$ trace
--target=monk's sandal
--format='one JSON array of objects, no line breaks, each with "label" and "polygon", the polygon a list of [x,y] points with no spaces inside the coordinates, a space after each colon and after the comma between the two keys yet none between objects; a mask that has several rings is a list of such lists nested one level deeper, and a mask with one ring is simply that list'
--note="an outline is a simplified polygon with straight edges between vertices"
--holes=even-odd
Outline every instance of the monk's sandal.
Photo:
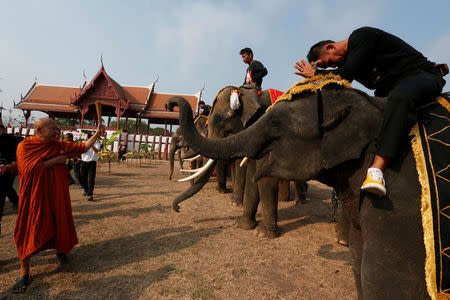
[{"label": "monk's sandal", "polygon": [[367,174],[366,178],[362,185],[361,190],[363,190],[381,197],[386,195],[385,180],[384,182],[383,172],[380,170],[376,168],[369,168]]},{"label": "monk's sandal", "polygon": [[13,293],[24,293],[29,285],[31,284],[32,280],[30,275],[24,275],[19,277],[18,277],[15,284],[13,285],[12,290]]}]

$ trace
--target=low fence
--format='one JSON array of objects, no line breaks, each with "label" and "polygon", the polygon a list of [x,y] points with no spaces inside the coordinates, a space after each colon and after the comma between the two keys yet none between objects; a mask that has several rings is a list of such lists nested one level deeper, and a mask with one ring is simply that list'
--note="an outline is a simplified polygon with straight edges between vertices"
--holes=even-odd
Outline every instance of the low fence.
[{"label": "low fence", "polygon": [[[112,145],[108,145],[108,150],[110,150],[117,153],[120,145],[126,145],[127,149],[127,152],[139,152],[143,145],[151,146],[156,152],[155,159],[160,159],[168,160],[168,151],[171,138],[172,137],[160,135],[159,136],[139,134],[130,134],[122,132],[117,138]],[[14,134],[22,137],[26,137],[34,134],[34,128],[12,127],[7,127],[7,133]],[[63,130],[63,134],[72,133],[74,137],[74,140],[85,139],[87,136],[79,130],[75,131]],[[109,139],[113,135],[115,131],[110,131],[106,130],[106,139]]]}]

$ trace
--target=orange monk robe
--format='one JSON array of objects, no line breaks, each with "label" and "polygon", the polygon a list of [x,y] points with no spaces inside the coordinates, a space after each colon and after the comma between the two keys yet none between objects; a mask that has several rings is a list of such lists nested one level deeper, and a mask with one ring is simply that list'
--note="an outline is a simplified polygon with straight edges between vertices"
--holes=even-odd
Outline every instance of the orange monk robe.
[{"label": "orange monk robe", "polygon": [[17,164],[20,182],[19,207],[14,236],[20,260],[46,249],[54,248],[61,253],[68,253],[78,242],[73,220],[68,183],[67,168],[65,164],[54,165],[48,168],[42,163],[57,156],[63,155],[69,158],[78,156],[84,152],[85,144],[65,141],[41,141],[35,137],[29,137],[20,143],[17,149]]}]

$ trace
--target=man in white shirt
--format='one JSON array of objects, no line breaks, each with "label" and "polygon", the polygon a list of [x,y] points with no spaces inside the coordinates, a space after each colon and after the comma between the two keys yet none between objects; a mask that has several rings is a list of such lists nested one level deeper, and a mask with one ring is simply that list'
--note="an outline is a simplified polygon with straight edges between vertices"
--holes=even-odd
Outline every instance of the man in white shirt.
[{"label": "man in white shirt", "polygon": [[[81,166],[81,170],[83,183],[84,191],[83,195],[88,197],[87,201],[94,201],[93,192],[95,184],[96,169],[96,165],[98,160],[98,156],[97,154],[100,149],[101,144],[97,140],[92,147],[86,152],[81,155],[81,159],[82,161]],[[93,135],[90,132],[87,137],[88,139]]]}]

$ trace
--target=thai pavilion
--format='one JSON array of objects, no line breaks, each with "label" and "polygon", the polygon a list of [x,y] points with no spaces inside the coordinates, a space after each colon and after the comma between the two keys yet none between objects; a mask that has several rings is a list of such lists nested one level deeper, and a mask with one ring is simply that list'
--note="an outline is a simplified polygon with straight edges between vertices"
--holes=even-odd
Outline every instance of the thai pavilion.
[{"label": "thai pavilion", "polygon": [[[97,120],[95,104],[99,100],[102,104],[102,116],[108,118],[106,127],[110,129],[119,129],[120,119],[125,119],[125,125],[129,118],[135,118],[138,131],[142,120],[147,120],[147,124],[165,124],[167,130],[167,125],[175,125],[179,123],[178,108],[171,112],[165,110],[165,101],[173,96],[180,96],[186,99],[194,112],[198,112],[198,105],[203,89],[195,94],[181,94],[159,93],[155,92],[156,81],[146,86],[125,86],[118,83],[108,75],[103,65],[91,81],[85,80],[84,84],[80,87],[53,86],[41,84],[35,81],[25,96],[21,96],[20,102],[14,104],[14,108],[23,110],[25,118],[25,127],[28,127],[28,122],[32,111],[38,111],[46,113],[51,118],[63,118],[72,119],[73,127],[79,119],[79,128],[91,128],[85,124],[85,120]],[[117,128],[110,128],[111,117],[117,117]]]}]

